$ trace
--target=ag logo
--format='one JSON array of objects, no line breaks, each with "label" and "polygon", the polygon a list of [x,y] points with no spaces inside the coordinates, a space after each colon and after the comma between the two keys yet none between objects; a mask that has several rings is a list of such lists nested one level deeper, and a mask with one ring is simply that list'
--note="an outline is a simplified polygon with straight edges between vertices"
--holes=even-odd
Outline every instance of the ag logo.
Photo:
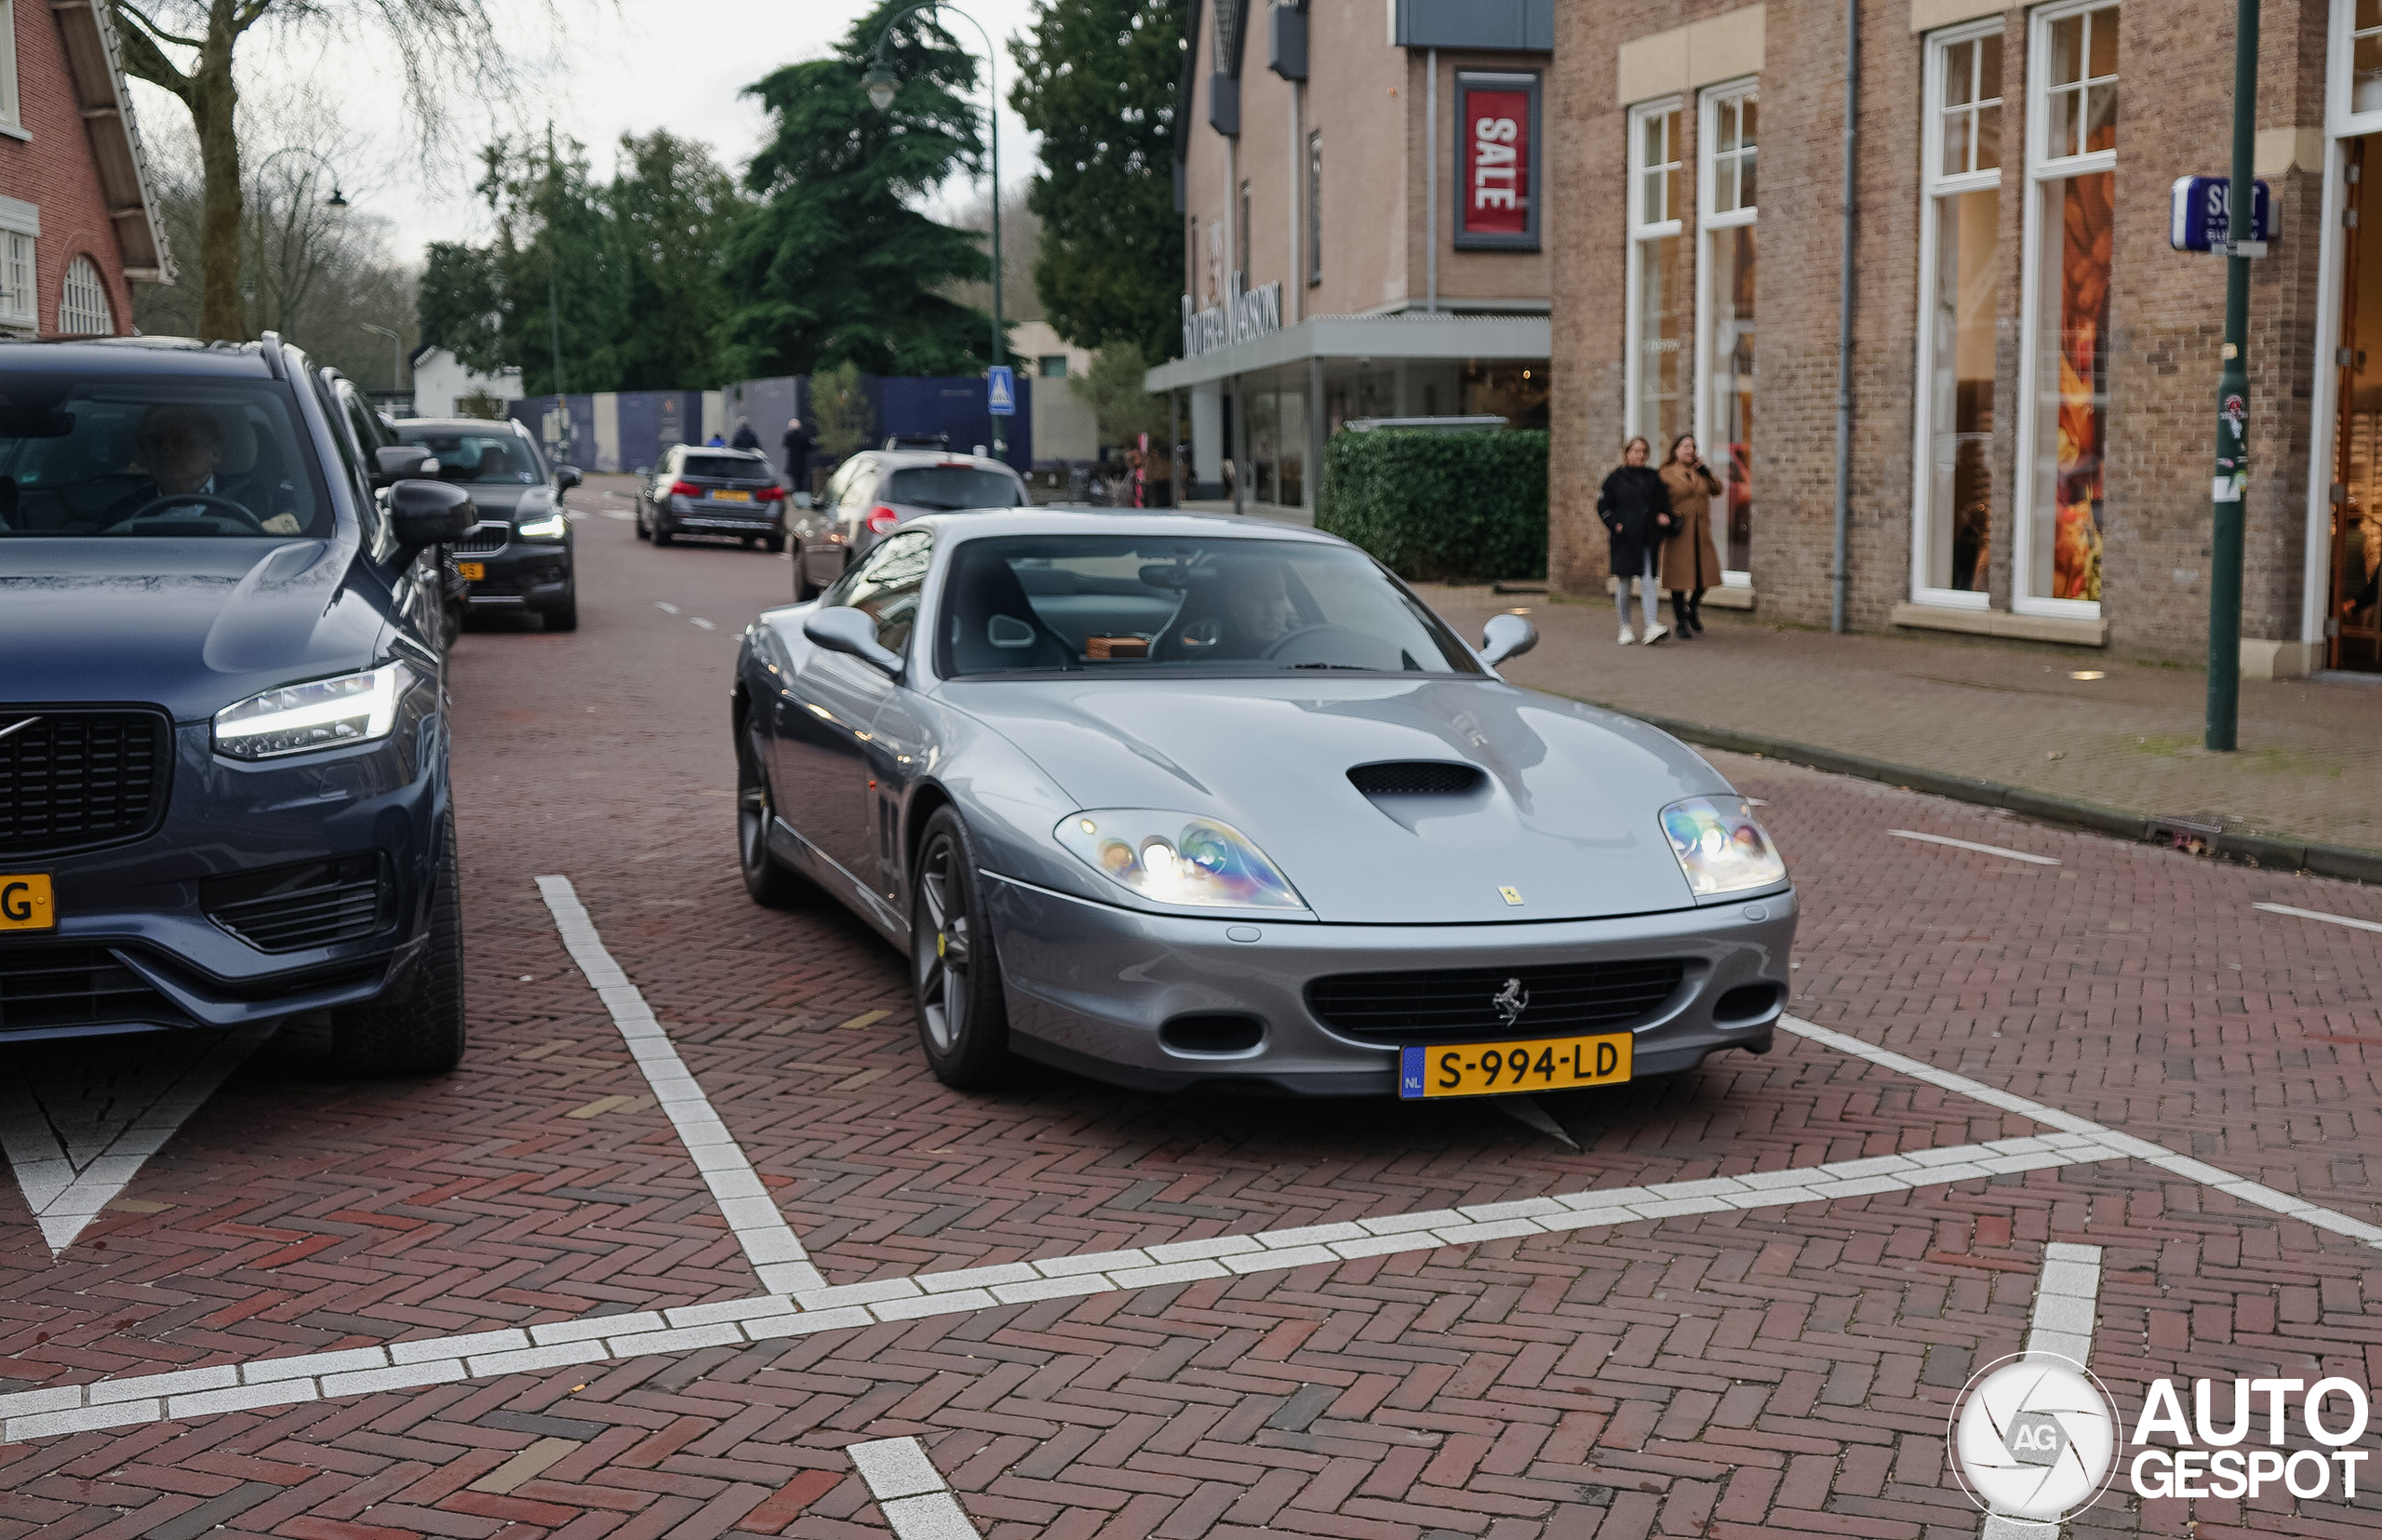
[{"label": "ag logo", "polygon": [[1972,1498],[1990,1513],[2055,1523],[2089,1507],[2104,1490],[2116,1462],[2116,1416],[2108,1396],[2081,1367],[2056,1356],[2034,1354],[2001,1360],[1971,1379],[1947,1430],[1953,1466]]}]

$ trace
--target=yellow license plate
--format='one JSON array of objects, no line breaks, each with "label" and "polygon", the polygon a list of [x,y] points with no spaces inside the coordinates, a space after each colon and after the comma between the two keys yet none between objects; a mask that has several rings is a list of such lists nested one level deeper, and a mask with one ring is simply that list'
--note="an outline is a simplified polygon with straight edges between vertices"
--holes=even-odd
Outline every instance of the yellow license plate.
[{"label": "yellow license plate", "polygon": [[0,931],[54,930],[56,922],[50,877],[43,874],[0,875]]},{"label": "yellow license plate", "polygon": [[1626,1034],[1430,1047],[1410,1046],[1402,1048],[1398,1091],[1402,1100],[1559,1090],[1627,1081],[1632,1074],[1634,1038]]},{"label": "yellow license plate", "polygon": [[715,501],[747,502],[752,502],[752,493],[739,489],[716,489],[711,495]]},{"label": "yellow license plate", "polygon": [[468,582],[477,582],[484,581],[486,577],[486,564],[478,561],[458,561],[457,566],[460,575]]}]

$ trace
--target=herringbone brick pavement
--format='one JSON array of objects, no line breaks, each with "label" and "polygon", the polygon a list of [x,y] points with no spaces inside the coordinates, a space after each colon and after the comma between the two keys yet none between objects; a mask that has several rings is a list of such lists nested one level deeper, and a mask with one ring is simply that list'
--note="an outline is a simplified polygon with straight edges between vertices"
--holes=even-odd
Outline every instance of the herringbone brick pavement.
[{"label": "herringbone brick pavement", "polygon": [[[1790,1534],[1968,1535],[1976,1519],[1943,1468],[1942,1420],[1971,1369],[2019,1346],[2043,1241],[2084,1239],[2109,1249],[2094,1366],[2125,1403],[2154,1375],[2341,1373],[2378,1380],[2375,1252],[2129,1162],[1786,1210],[1690,1218],[950,1317],[782,1343],[0,1447],[0,1534],[883,1534],[842,1443],[920,1435],[987,1536]],[[756,1283],[596,999],[572,972],[529,878],[565,873],[832,1282],[1922,1148],[2037,1132],[2034,1125],[1798,1039],[1670,1081],[1545,1100],[1576,1151],[1482,1105],[1303,1105],[1127,1093],[1053,1075],[996,1096],[944,1091],[918,1062],[900,958],[838,911],[755,909],[732,871],[726,686],[736,628],[783,592],[785,567],[754,552],[634,546],[620,521],[581,525],[586,629],[570,637],[487,630],[461,644],[455,685],[476,1042],[464,1071],[435,1083],[346,1084],[325,1069],[318,1032],[285,1031],[126,1189],[127,1200],[54,1265],[18,1210],[0,1208],[0,1345],[8,1388],[748,1294]],[[1796,1012],[2371,1220],[2363,1167],[2377,1146],[2370,1053],[2382,1047],[2370,934],[2254,912],[2260,900],[2382,920],[2370,890],[2196,862],[1769,764],[1728,762],[1787,850],[1805,900]],[[2207,1502],[2105,1507],[2081,1533],[2344,1534],[2380,1528],[2367,1505],[2260,1509]],[[2047,868],[1892,838],[1909,827],[2058,856]]]}]

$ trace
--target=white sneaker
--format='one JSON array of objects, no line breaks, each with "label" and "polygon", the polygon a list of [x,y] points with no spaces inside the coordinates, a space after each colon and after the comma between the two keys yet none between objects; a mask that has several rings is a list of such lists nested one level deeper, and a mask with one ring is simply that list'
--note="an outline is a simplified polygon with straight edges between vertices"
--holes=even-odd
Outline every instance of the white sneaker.
[{"label": "white sneaker", "polygon": [[1632,645],[1636,640],[1635,634],[1631,628],[1626,625],[1620,629],[1618,639],[1620,645]]},{"label": "white sneaker", "polygon": [[1649,628],[1644,639],[1643,645],[1651,646],[1658,644],[1670,634],[1669,628],[1657,624]]}]

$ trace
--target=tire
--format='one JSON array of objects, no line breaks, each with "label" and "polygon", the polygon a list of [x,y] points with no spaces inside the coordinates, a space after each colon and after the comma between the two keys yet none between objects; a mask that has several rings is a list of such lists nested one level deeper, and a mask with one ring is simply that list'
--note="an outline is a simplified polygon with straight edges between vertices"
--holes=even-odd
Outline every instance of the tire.
[{"label": "tire", "polygon": [[653,514],[649,539],[652,544],[658,547],[665,547],[674,544],[675,537],[665,525],[661,511],[657,508]]},{"label": "tire", "polygon": [[1005,997],[970,843],[963,822],[953,808],[939,810],[927,824],[912,886],[912,968],[920,1040],[931,1072],[944,1084],[957,1090],[985,1089],[1008,1083],[1016,1069],[1009,1051]]},{"label": "tire", "polygon": [[810,894],[809,881],[780,864],[768,850],[767,835],[774,815],[773,797],[763,761],[761,739],[748,711],[737,729],[738,795],[737,805],[739,865],[749,897],[766,908],[797,907]]},{"label": "tire", "polygon": [[647,505],[641,498],[637,505],[634,525],[636,538],[642,540],[651,539],[647,518]]},{"label": "tire", "polygon": [[786,545],[786,539],[783,534],[765,537],[762,542],[763,549],[771,554],[783,554]]},{"label": "tire", "polygon": [[795,557],[794,594],[796,603],[807,603],[819,597],[823,590],[810,581],[807,568],[807,553],[797,544]]},{"label": "tire", "polygon": [[435,889],[430,904],[428,943],[408,978],[381,998],[334,1013],[333,1055],[341,1069],[353,1074],[381,1076],[445,1074],[459,1065],[466,1044],[463,940],[456,837],[451,810],[440,829],[440,853],[435,865]]},{"label": "tire", "polygon": [[578,630],[579,622],[574,586],[569,599],[563,608],[546,612],[543,616],[543,630],[548,633],[569,633]]}]

